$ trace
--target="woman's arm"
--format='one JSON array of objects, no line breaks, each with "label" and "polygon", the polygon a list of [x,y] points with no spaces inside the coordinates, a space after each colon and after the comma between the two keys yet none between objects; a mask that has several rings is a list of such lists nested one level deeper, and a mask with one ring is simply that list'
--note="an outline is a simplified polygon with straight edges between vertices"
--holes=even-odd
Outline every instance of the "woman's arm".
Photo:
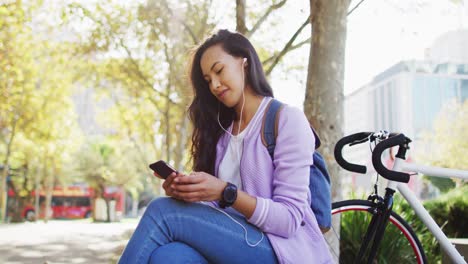
[{"label": "woman's arm", "polygon": [[301,110],[290,106],[285,106],[279,114],[278,131],[274,156],[273,191],[271,198],[267,198],[257,197],[257,205],[252,217],[248,219],[249,222],[259,227],[262,231],[287,238],[295,234],[302,224],[307,210],[311,210],[308,199],[309,185],[309,177],[310,167],[313,163],[312,157],[314,150],[315,140],[306,117]]},{"label": "woman's arm", "polygon": [[257,200],[256,198],[243,191],[239,190],[238,189],[238,194],[237,198],[232,207],[245,216],[247,219],[251,217],[255,211]]}]

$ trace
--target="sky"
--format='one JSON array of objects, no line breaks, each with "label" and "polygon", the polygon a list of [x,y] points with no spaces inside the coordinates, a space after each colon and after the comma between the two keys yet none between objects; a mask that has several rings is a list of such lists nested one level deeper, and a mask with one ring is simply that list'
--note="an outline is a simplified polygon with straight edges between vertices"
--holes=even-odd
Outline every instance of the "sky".
[{"label": "sky", "polygon": [[[402,60],[419,59],[424,59],[425,50],[431,46],[435,39],[446,32],[463,28],[468,30],[468,2],[456,4],[449,0],[366,0],[348,17],[345,62],[345,70],[344,91],[345,95],[350,93],[370,82],[373,77]],[[273,76],[271,81],[276,97],[289,104],[302,108],[304,98],[309,46],[287,56],[284,60],[285,64],[301,62],[305,68],[293,76],[287,75]],[[298,12],[308,11],[309,1],[291,1],[295,4],[286,8],[286,17],[292,24],[297,23],[294,18],[299,17]],[[291,31],[291,26],[285,25],[284,32]],[[351,8],[360,1],[352,0]]]},{"label": "sky", "polygon": [[419,59],[424,59],[425,50],[430,47],[436,38],[446,32],[463,28],[468,29],[468,3],[457,5],[448,0],[409,1],[383,0],[366,1],[348,18],[348,30],[345,62],[345,95],[371,81],[372,77],[402,60]]}]

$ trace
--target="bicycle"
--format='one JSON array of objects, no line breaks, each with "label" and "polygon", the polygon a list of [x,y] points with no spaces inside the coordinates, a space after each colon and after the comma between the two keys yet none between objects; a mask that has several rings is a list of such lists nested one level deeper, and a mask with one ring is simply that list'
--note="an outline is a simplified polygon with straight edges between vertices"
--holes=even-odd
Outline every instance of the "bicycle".
[{"label": "bicycle", "polygon": [[[388,180],[384,197],[380,196],[374,184],[374,192],[365,200],[352,199],[333,203],[332,208],[332,234],[340,241],[340,263],[428,263],[421,243],[412,228],[402,217],[392,210],[395,190],[399,191],[420,219],[440,243],[441,249],[447,253],[454,263],[466,263],[463,257],[450,242],[446,236],[406,184],[410,178],[418,173],[446,178],[453,177],[468,180],[468,171],[458,170],[414,164],[405,161],[411,140],[402,134],[383,132],[362,132],[347,136],[338,141],[334,149],[335,158],[340,166],[349,171],[364,174],[367,168],[362,165],[350,163],[343,158],[342,153],[343,147],[348,144],[351,146],[367,142],[375,144],[372,154],[372,163],[377,173]],[[385,150],[390,149],[398,145],[398,151],[395,157],[393,168],[389,170],[382,163],[381,157]],[[386,247],[380,247],[380,245],[391,245]]]}]

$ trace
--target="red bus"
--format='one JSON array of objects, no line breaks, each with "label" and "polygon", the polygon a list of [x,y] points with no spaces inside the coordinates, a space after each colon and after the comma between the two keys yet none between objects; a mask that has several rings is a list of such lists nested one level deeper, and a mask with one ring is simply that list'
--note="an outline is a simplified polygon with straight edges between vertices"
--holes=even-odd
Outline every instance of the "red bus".
[{"label": "red bus", "polygon": [[[70,186],[68,187],[55,187],[52,193],[51,212],[50,218],[63,219],[69,219],[86,218],[91,217],[93,208],[92,207],[92,200],[94,196],[94,188],[77,186]],[[123,206],[125,194],[122,188],[112,187],[106,187],[104,195],[105,199],[115,200],[115,209],[117,217],[121,216],[123,212],[124,204]],[[36,215],[34,203],[27,203],[22,209],[22,216],[27,220],[31,221],[36,219]],[[45,191],[39,191],[39,201],[40,211],[39,218],[44,218],[45,212]],[[14,197],[13,191],[9,189],[9,198]],[[35,199],[35,191],[31,191],[31,196]]]}]

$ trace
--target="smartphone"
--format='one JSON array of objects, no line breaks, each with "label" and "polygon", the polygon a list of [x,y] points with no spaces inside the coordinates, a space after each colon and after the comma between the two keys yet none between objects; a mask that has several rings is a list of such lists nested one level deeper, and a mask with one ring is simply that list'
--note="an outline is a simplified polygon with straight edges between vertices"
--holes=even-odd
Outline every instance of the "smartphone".
[{"label": "smartphone", "polygon": [[165,179],[170,176],[173,172],[177,172],[174,168],[169,165],[164,161],[162,160],[160,160],[156,162],[149,165],[150,169],[151,169],[164,179]]}]

